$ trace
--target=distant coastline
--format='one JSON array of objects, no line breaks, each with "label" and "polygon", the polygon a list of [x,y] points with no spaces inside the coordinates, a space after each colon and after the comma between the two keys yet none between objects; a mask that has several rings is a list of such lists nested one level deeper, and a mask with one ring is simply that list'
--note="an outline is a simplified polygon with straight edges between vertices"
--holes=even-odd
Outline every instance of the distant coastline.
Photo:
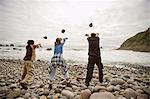
[{"label": "distant coastline", "polygon": [[150,29],[149,27],[146,31],[142,32],[136,34],[135,36],[131,37],[124,42],[123,43],[120,47],[121,48],[117,48],[120,50],[130,50],[142,52],[150,52]]}]

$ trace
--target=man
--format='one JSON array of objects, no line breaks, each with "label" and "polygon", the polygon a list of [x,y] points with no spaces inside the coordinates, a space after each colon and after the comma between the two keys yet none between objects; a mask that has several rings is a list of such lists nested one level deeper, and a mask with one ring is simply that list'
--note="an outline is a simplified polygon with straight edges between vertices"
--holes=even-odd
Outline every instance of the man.
[{"label": "man", "polygon": [[102,68],[103,70],[103,64],[101,62],[100,49],[99,44],[99,40],[100,40],[98,36],[98,34],[92,33],[91,34],[91,38],[88,34],[84,35],[88,37],[87,39],[89,43],[89,49],[88,53],[89,57],[88,60],[87,73],[85,81],[86,86],[89,86],[89,82],[91,81],[93,73],[94,65],[96,64],[98,66],[99,74],[99,82],[102,83],[103,81],[103,73]]}]

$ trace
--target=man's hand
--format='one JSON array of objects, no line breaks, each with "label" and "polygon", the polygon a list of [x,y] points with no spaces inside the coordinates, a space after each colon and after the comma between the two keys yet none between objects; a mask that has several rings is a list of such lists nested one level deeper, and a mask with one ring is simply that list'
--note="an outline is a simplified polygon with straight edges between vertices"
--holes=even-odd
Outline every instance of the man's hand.
[{"label": "man's hand", "polygon": [[96,33],[96,36],[99,36],[99,33]]},{"label": "man's hand", "polygon": [[43,47],[42,46],[39,42],[38,46],[39,44],[39,47]]}]

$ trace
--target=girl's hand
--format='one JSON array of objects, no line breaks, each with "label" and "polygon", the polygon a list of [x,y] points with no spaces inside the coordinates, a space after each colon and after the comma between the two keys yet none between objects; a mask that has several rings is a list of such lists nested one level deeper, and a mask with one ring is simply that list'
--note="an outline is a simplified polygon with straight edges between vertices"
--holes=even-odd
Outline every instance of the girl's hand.
[{"label": "girl's hand", "polygon": [[66,40],[69,38],[66,38],[68,37],[64,38]]}]

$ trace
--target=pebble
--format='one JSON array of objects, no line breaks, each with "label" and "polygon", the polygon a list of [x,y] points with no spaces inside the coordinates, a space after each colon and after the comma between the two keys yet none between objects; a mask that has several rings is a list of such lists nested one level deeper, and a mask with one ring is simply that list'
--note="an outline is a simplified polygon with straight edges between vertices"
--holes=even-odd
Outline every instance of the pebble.
[{"label": "pebble", "polygon": [[114,87],[116,86],[111,85],[107,87],[107,91],[111,92],[114,91]]},{"label": "pebble", "polygon": [[90,95],[91,95],[91,91],[88,89],[84,89],[86,90],[82,90],[81,93],[81,99],[89,99]]},{"label": "pebble", "polygon": [[66,96],[67,98],[72,99],[74,98],[74,95],[71,91],[67,90],[63,90],[62,93],[62,95]]},{"label": "pebble", "polygon": [[20,91],[18,90],[14,91],[9,92],[8,96],[7,94],[7,98],[11,98],[9,99],[13,98],[16,98],[20,96]]},{"label": "pebble", "polygon": [[27,92],[27,94],[26,92],[24,98],[29,99],[30,97],[30,93]]},{"label": "pebble", "polygon": [[138,93],[132,89],[131,88],[127,88],[124,92],[124,96],[128,99],[130,99],[132,97],[135,99],[137,98]]},{"label": "pebble", "polygon": [[[109,99],[115,99],[127,99],[130,97],[131,99],[135,98],[140,99],[149,99],[150,93],[150,88],[148,87],[149,81],[149,76],[148,72],[149,68],[147,68],[147,70],[142,69],[139,74],[137,69],[129,69],[128,67],[122,68],[118,68],[114,66],[112,67],[106,66],[104,69],[104,81],[103,83],[99,83],[98,78],[98,72],[96,68],[95,69],[93,75],[92,81],[90,82],[90,86],[88,87],[85,86],[86,66],[84,65],[69,65],[69,70],[70,78],[69,78],[71,82],[68,86],[60,84],[63,80],[63,76],[60,72],[56,72],[56,77],[55,81],[49,83],[49,74],[47,70],[48,65],[49,67],[49,62],[47,63],[41,60],[40,62],[35,62],[34,78],[30,85],[29,85],[27,90],[23,89],[21,89],[20,84],[19,86],[18,81],[21,77],[21,72],[20,72],[22,68],[18,68],[18,67],[22,67],[21,64],[20,60],[6,60],[4,61],[0,59],[0,97],[4,98],[29,99],[41,99],[39,98],[48,99],[79,99],[81,98],[86,99],[94,97],[93,94],[97,94],[97,93],[103,96],[107,96],[104,99],[107,97]],[[52,83],[51,88],[50,87],[50,83]],[[58,68],[58,70],[62,70],[60,69]]]},{"label": "pebble", "polygon": [[122,79],[118,78],[114,78],[110,80],[110,84],[113,85],[119,85],[117,84],[121,85],[125,83],[126,82]]},{"label": "pebble", "polygon": [[42,99],[46,99],[48,98],[44,95],[43,95],[39,98]]}]

